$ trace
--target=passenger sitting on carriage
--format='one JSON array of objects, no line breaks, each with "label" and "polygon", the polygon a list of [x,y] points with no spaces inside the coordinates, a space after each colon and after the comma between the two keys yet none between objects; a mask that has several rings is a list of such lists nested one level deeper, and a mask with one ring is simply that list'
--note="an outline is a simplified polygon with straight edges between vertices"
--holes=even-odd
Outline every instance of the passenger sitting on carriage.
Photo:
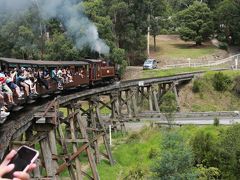
[{"label": "passenger sitting on carriage", "polygon": [[23,87],[26,93],[26,96],[29,96],[30,94],[30,89],[29,85],[24,82],[26,78],[24,74],[23,68],[17,72],[17,74],[16,81],[19,87]]},{"label": "passenger sitting on carriage", "polygon": [[47,68],[46,67],[43,71],[43,75],[42,78],[47,86],[47,89],[49,89],[49,85],[48,82],[50,79],[50,77],[49,72]]},{"label": "passenger sitting on carriage", "polygon": [[1,118],[5,118],[10,115],[10,113],[5,111],[8,109],[4,106],[4,96],[2,90],[2,85],[0,82],[0,116]]},{"label": "passenger sitting on carriage", "polygon": [[34,75],[31,68],[26,69],[28,70],[24,70],[25,77],[26,77],[24,81],[29,87],[30,89],[31,95],[38,95],[36,88],[36,83],[34,83]]},{"label": "passenger sitting on carriage", "polygon": [[72,74],[70,70],[70,69],[67,68],[66,70],[66,74],[67,78],[66,76],[68,82],[73,82],[73,79]]},{"label": "passenger sitting on carriage", "polygon": [[16,71],[11,71],[9,74],[9,72],[4,74],[6,74],[6,82],[8,86],[11,90],[16,92],[18,99],[22,99],[22,95],[24,94],[22,94],[20,89],[18,85],[17,87],[17,84],[14,83],[14,79],[16,76]]},{"label": "passenger sitting on carriage", "polygon": [[67,77],[67,73],[65,68],[62,68],[61,70],[62,74],[63,75],[61,75],[63,79],[63,83],[68,83]]},{"label": "passenger sitting on carriage", "polygon": [[4,73],[2,72],[0,72],[0,82],[2,86],[2,91],[6,93],[8,100],[9,104],[13,105],[17,105],[14,103],[13,97],[13,93],[12,91],[8,86],[6,82],[7,79]]},{"label": "passenger sitting on carriage", "polygon": [[84,70],[81,68],[78,74],[78,76],[79,74],[81,78],[84,78]]},{"label": "passenger sitting on carriage", "polygon": [[[58,69],[56,68],[54,68],[51,73],[51,75],[52,79],[56,81],[58,85],[58,89],[60,89],[60,91],[63,87],[62,83],[63,85],[62,78],[61,80],[58,76]],[[61,75],[60,73],[59,75]]]},{"label": "passenger sitting on carriage", "polygon": [[41,70],[43,69],[39,69],[37,73],[37,81],[41,84],[39,85],[43,85],[48,91],[49,87],[48,80],[50,77],[47,69]]},{"label": "passenger sitting on carriage", "polygon": [[64,80],[63,75],[63,73],[61,69],[58,69],[57,74],[57,76],[59,80],[59,87],[63,87]]}]

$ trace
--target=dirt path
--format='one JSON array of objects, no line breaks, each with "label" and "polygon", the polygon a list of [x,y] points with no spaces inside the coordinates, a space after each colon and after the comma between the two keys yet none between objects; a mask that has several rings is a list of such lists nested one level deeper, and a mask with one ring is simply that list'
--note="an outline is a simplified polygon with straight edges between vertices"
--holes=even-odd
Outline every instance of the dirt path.
[{"label": "dirt path", "polygon": [[124,75],[122,79],[123,80],[129,80],[142,78],[143,70],[142,66],[128,66]]}]

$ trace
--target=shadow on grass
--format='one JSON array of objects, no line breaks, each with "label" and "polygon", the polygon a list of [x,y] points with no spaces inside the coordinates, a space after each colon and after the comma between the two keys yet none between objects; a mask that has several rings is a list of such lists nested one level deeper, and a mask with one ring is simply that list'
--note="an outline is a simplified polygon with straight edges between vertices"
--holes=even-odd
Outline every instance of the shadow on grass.
[{"label": "shadow on grass", "polygon": [[154,52],[158,53],[156,52],[162,51],[162,48],[158,46],[156,46],[156,51],[154,51],[154,45],[150,45],[150,51]]},{"label": "shadow on grass", "polygon": [[213,46],[209,45],[204,45],[206,44],[201,45],[191,44],[170,44],[174,47],[180,49],[210,49],[215,48]]}]

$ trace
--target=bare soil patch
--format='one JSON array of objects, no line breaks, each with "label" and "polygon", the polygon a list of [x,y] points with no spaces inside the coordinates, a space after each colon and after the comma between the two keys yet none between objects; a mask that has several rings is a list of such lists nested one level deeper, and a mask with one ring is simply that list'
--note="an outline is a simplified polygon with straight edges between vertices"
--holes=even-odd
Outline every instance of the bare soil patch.
[{"label": "bare soil patch", "polygon": [[143,71],[143,67],[141,66],[128,66],[125,73],[122,78],[122,80],[129,80],[142,78]]}]

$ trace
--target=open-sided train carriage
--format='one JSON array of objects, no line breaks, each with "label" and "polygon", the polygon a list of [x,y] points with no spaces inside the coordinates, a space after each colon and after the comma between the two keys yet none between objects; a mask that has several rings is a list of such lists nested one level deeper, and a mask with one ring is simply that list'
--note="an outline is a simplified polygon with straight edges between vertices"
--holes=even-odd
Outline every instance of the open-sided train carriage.
[{"label": "open-sided train carriage", "polygon": [[[21,99],[17,98],[15,90],[12,90],[14,94],[14,101],[18,106],[27,102],[33,102],[33,98],[34,99],[41,96],[45,96],[54,93],[58,91],[65,90],[82,86],[92,86],[96,84],[102,83],[107,84],[106,83],[112,83],[116,77],[115,73],[116,73],[114,66],[109,66],[105,61],[92,59],[86,59],[79,61],[54,61],[32,60],[27,60],[8,58],[0,58],[0,65],[2,73],[10,73],[12,70],[17,72],[23,70],[34,71],[35,73],[34,80],[36,84],[36,90],[38,95],[33,97],[27,96],[26,92],[24,87],[19,86],[24,94],[24,98]],[[71,76],[71,79],[67,81],[63,79],[61,82],[61,88],[59,88],[59,79],[57,80],[55,76],[59,69],[70,72]],[[39,74],[45,74],[47,72],[48,76],[46,78]],[[16,78],[13,83],[18,84]]]},{"label": "open-sided train carriage", "polygon": [[15,68],[19,69],[24,68],[29,68],[34,69],[38,71],[42,71],[47,70],[49,73],[50,77],[44,80],[49,84],[49,89],[48,89],[43,86],[38,81],[37,88],[38,92],[41,92],[38,94],[43,94],[58,90],[57,89],[57,85],[56,81],[54,81],[52,73],[54,70],[63,69],[61,68],[69,69],[71,72],[73,78],[72,82],[65,83],[63,84],[63,88],[67,88],[76,87],[89,84],[89,78],[87,74],[88,74],[89,64],[85,62],[81,61],[53,61],[31,60],[26,60],[7,58],[0,58],[0,60],[1,70],[5,72]]}]

